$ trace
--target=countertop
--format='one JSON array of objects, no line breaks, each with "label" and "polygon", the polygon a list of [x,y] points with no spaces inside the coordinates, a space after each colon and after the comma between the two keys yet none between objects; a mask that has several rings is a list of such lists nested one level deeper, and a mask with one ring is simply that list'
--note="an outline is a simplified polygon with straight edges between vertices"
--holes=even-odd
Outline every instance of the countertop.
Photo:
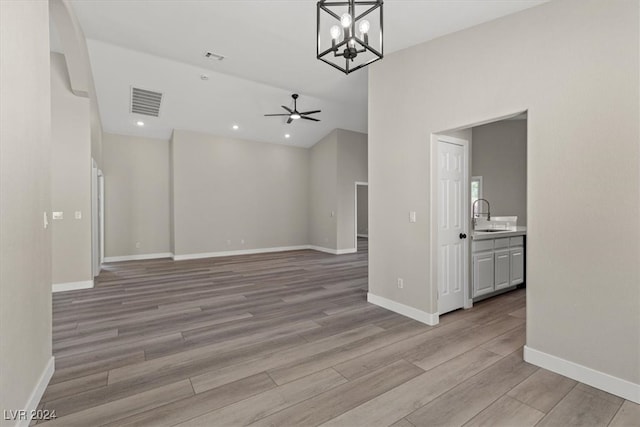
[{"label": "countertop", "polygon": [[511,230],[499,231],[492,232],[474,231],[471,234],[471,238],[474,240],[483,240],[517,236],[526,235],[526,226],[517,226],[515,231]]}]

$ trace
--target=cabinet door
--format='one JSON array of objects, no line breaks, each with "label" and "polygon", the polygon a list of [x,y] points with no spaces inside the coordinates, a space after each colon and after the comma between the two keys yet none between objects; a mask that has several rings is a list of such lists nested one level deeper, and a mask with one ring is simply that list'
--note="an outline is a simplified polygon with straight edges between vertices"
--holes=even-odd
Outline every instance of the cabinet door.
[{"label": "cabinet door", "polygon": [[508,249],[503,250],[495,251],[494,255],[495,271],[495,279],[494,283],[495,285],[495,289],[497,290],[511,286],[510,269],[510,250]]},{"label": "cabinet door", "polygon": [[490,251],[489,253],[473,254],[473,295],[474,297],[493,292],[494,290],[494,254]]},{"label": "cabinet door", "polygon": [[511,286],[520,284],[524,282],[524,250],[521,246],[520,248],[512,248],[510,251],[510,276]]}]

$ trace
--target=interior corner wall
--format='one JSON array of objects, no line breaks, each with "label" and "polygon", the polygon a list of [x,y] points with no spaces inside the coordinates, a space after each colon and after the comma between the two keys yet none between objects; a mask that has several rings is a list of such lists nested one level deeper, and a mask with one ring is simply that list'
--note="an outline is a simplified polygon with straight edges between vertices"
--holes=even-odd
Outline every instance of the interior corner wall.
[{"label": "interior corner wall", "polygon": [[[369,152],[370,234],[376,237],[369,244],[370,269],[369,292],[427,313],[437,313],[436,284],[431,282],[430,223],[430,136],[446,129],[461,128],[528,110],[527,347],[550,356],[636,385],[640,384],[640,286],[640,169],[639,78],[640,4],[635,1],[564,0],[551,2],[388,55],[369,69]],[[417,211],[418,223],[410,224],[405,217],[409,210]],[[396,277],[404,277],[404,289],[395,287]]]},{"label": "interior corner wall", "polygon": [[527,120],[503,120],[472,128],[473,141],[471,145],[472,159],[472,176],[483,176],[483,197],[489,201],[492,216],[518,215],[518,225],[527,226]]},{"label": "interior corner wall", "polygon": [[[53,372],[51,286],[51,228],[44,228],[44,215],[51,212],[50,160],[51,108],[50,90],[51,84],[49,46],[49,18],[47,2],[0,1],[0,85],[2,92],[0,99],[0,365],[0,410],[34,410]],[[16,421],[7,420],[2,416],[0,422],[2,426],[16,425]]]},{"label": "interior corner wall", "polygon": [[337,250],[337,236],[338,186],[338,131],[334,130],[311,147],[310,152],[309,183],[309,210],[309,243],[314,246],[333,250]]},{"label": "interior corner wall", "polygon": [[368,182],[367,163],[368,159],[367,150],[367,135],[362,133],[338,129],[337,134],[338,143],[337,148],[337,198],[338,202],[337,215],[337,250],[344,250],[356,249],[355,232],[356,223],[355,216],[355,182]]},{"label": "interior corner wall", "polygon": [[127,136],[105,133],[103,137],[103,172],[105,183],[105,257],[120,257],[159,254],[165,255],[171,252],[170,241],[170,149],[168,140],[156,139],[133,136]]},{"label": "interior corner wall", "polygon": [[[88,282],[93,279],[91,253],[91,132],[89,120],[90,111],[88,98],[75,95],[70,89],[67,69],[64,56],[58,53],[51,53],[51,164],[52,210],[63,213],[63,219],[52,220],[52,230],[53,252],[52,266],[53,284],[63,284],[77,282]],[[81,219],[74,218],[76,211],[80,213]]]},{"label": "interior corner wall", "polygon": [[91,155],[100,169],[102,162],[102,127],[92,70],[85,35],[70,3],[64,0],[49,0],[49,7],[51,18],[55,23],[65,54],[65,59],[69,75],[69,82],[72,93],[82,97],[88,98],[90,111],[89,121],[90,127]]},{"label": "interior corner wall", "polygon": [[172,142],[173,177],[174,253],[176,257],[206,256],[236,251],[304,246],[308,244],[308,232],[307,227],[309,150],[297,147],[236,139],[183,130],[174,130]]}]

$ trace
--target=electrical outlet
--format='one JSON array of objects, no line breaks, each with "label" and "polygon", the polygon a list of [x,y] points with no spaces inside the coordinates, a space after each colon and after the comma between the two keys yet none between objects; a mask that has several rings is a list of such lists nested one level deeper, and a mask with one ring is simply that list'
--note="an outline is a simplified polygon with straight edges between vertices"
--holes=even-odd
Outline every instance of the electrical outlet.
[{"label": "electrical outlet", "polygon": [[228,246],[230,246],[232,242],[230,241],[232,240],[227,240],[226,242]]},{"label": "electrical outlet", "polygon": [[243,246],[245,244],[245,240],[243,239],[242,238],[240,242]]},{"label": "electrical outlet", "polygon": [[403,279],[402,278],[398,278],[397,281],[397,285],[399,289],[403,289],[404,285]]},{"label": "electrical outlet", "polygon": [[82,219],[82,212],[80,211],[75,211],[75,219]]},{"label": "electrical outlet", "polygon": [[135,246],[136,248],[140,248],[141,246],[141,242],[136,242]]}]

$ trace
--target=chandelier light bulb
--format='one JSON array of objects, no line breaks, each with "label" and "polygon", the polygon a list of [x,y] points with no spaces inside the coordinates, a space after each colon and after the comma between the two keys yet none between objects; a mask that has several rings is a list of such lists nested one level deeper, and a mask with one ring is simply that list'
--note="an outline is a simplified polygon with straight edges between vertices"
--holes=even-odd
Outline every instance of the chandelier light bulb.
[{"label": "chandelier light bulb", "polygon": [[350,14],[349,13],[345,13],[341,16],[340,20],[341,24],[344,28],[347,28],[351,26],[352,22],[352,18]]},{"label": "chandelier light bulb", "polygon": [[296,120],[301,118],[300,114],[296,113],[294,113],[289,117],[292,119]]},{"label": "chandelier light bulb", "polygon": [[362,34],[367,34],[370,28],[370,24],[368,20],[361,20],[359,24],[359,29]]},{"label": "chandelier light bulb", "polygon": [[342,31],[341,30],[339,26],[335,25],[331,27],[330,32],[332,39],[337,40],[340,36]]},{"label": "chandelier light bulb", "polygon": [[349,43],[350,48],[351,47],[355,47],[356,43],[355,39],[353,38],[351,38],[348,43]]}]

